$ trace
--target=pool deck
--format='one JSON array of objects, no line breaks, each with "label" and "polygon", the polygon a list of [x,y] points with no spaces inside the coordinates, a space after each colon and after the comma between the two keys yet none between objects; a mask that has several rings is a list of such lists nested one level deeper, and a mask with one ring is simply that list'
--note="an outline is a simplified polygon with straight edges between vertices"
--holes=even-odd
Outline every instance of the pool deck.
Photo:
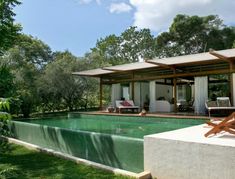
[{"label": "pool deck", "polygon": [[202,125],[181,129],[173,131],[150,135],[144,137],[144,162],[145,170],[150,171],[152,176],[159,179],[163,178],[185,179],[189,178],[200,179],[214,179],[219,178],[233,179],[235,175],[235,136],[225,132],[206,138],[204,135],[210,128],[206,124],[202,124]]},{"label": "pool deck", "polygon": [[[196,115],[193,113],[186,113],[180,112],[178,113],[147,113],[146,116],[142,116],[143,117],[161,117],[174,118],[196,119],[203,119],[208,120],[210,119],[209,116]],[[103,115],[107,115],[124,116],[140,116],[138,113],[118,113],[114,112],[98,111],[95,111],[91,112],[73,112],[76,113],[90,114]],[[213,118],[215,117],[210,117]],[[218,118],[217,116],[216,118]]]}]

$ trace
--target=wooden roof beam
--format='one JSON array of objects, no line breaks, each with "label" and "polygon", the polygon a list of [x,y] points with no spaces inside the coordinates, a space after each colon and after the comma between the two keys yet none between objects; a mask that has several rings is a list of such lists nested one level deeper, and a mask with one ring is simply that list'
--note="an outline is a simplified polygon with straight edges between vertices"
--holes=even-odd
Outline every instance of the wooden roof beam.
[{"label": "wooden roof beam", "polygon": [[173,70],[175,70],[175,68],[166,64],[156,62],[148,61],[146,58],[145,62],[148,63],[152,64],[157,65],[164,68],[169,68]]},{"label": "wooden roof beam", "polygon": [[123,72],[123,70],[110,69],[109,67],[104,67],[101,69],[106,70],[116,72]]},{"label": "wooden roof beam", "polygon": [[182,72],[183,72],[185,71],[179,68],[175,68],[177,67],[174,65],[169,65],[157,62],[156,62],[145,60],[146,63],[148,63],[160,66],[161,67],[166,68],[170,69],[169,68],[174,71],[179,70]]},{"label": "wooden roof beam", "polygon": [[229,63],[232,61],[229,59],[230,58],[219,53],[212,49],[210,49],[209,52],[210,54],[220,59],[221,60],[225,61]]}]

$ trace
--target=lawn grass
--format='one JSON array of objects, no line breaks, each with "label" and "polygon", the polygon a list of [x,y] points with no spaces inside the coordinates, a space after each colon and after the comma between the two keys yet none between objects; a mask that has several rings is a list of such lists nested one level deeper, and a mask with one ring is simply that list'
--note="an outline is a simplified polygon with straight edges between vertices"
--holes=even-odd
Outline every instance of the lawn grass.
[{"label": "lawn grass", "polygon": [[1,148],[0,153],[0,179],[10,178],[13,179],[15,178],[26,179],[36,178],[41,179],[51,179],[49,178],[58,179],[65,179],[69,178],[80,179],[107,179],[111,178],[118,179],[130,179],[130,177],[112,174],[112,173],[81,164],[77,164],[73,162],[50,155],[32,150],[27,149],[21,146],[13,144],[8,144],[8,148],[4,148],[0,145]]}]

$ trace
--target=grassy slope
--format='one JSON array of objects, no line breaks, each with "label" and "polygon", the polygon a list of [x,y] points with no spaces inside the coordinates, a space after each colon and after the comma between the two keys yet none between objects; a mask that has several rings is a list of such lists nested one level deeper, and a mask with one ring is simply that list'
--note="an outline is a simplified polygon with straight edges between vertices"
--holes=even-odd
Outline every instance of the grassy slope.
[{"label": "grassy slope", "polygon": [[9,148],[2,151],[0,149],[0,178],[22,178],[20,179],[29,178],[35,178],[46,179],[50,178],[57,179],[73,178],[78,179],[90,179],[94,178],[101,179],[107,179],[111,178],[120,179],[128,179],[128,177],[118,176],[108,172],[83,165],[74,163],[74,162],[62,159],[46,154],[24,148],[24,147],[12,144],[9,144]]}]

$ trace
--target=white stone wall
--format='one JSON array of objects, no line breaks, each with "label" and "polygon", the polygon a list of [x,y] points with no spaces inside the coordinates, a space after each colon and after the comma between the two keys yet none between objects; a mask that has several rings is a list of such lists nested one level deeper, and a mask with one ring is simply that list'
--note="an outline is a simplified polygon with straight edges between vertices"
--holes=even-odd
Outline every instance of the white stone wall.
[{"label": "white stone wall", "polygon": [[235,139],[233,136],[226,133],[205,139],[204,134],[211,128],[207,128],[203,125],[198,126],[187,128],[169,132],[146,136],[144,138],[144,167],[145,171],[150,171],[153,178],[162,179],[235,179]]}]

